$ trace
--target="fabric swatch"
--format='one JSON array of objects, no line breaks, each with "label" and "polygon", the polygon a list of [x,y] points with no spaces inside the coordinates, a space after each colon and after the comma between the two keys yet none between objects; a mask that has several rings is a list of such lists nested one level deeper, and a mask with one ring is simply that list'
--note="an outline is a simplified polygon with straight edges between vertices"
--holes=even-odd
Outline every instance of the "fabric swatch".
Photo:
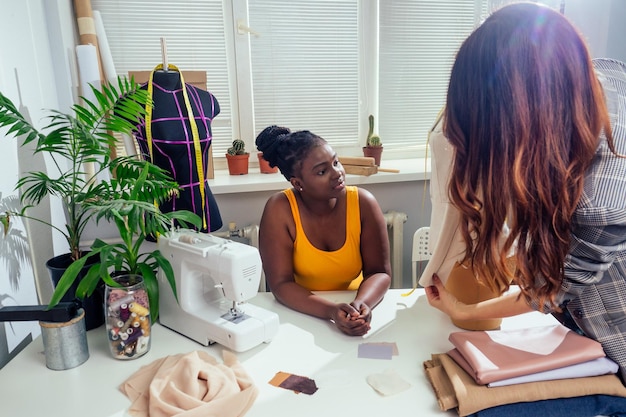
[{"label": "fabric swatch", "polygon": [[296,393],[303,393],[309,395],[314,394],[318,389],[314,380],[306,377],[284,372],[277,372],[275,376],[269,381],[270,385],[294,391]]},{"label": "fabric swatch", "polygon": [[380,359],[391,360],[393,355],[398,356],[398,351],[396,343],[382,342],[377,343],[363,343],[359,344],[358,351],[358,358]]},{"label": "fabric swatch", "polygon": [[371,374],[367,376],[366,380],[370,386],[383,396],[388,396],[396,394],[406,390],[410,388],[411,384],[406,381],[392,369],[388,369],[382,373]]}]

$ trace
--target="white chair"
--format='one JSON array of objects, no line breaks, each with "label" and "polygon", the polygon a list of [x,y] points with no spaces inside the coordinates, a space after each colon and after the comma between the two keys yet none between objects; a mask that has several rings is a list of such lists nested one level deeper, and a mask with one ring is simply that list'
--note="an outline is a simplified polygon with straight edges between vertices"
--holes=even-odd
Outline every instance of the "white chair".
[{"label": "white chair", "polygon": [[430,227],[420,227],[414,234],[412,248],[412,282],[413,288],[415,288],[420,277],[418,275],[418,262],[431,260],[432,254],[429,249],[429,245]]}]

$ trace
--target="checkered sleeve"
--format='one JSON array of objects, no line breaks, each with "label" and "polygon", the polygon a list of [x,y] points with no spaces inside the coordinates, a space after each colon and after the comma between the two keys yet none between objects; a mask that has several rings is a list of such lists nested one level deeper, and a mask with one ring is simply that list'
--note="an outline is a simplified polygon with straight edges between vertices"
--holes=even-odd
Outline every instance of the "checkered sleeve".
[{"label": "checkered sleeve", "polygon": [[[599,146],[591,166],[586,173],[583,192],[572,221],[572,232],[569,253],[566,257],[564,266],[565,278],[556,300],[557,305],[576,298],[591,285],[596,286],[598,292],[609,292],[623,283],[626,266],[626,158],[615,155],[609,148],[606,137],[602,135]],[[626,76],[624,64],[612,60],[600,59],[593,62],[604,89],[607,106],[611,120],[612,132],[617,153],[626,154]],[[551,311],[545,307],[543,311]]]}]

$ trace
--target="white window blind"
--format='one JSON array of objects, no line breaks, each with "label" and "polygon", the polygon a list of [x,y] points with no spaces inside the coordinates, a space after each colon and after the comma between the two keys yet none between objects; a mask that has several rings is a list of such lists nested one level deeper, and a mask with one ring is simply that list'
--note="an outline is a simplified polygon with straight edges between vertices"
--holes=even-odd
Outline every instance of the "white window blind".
[{"label": "white window blind", "polygon": [[465,38],[469,35],[479,21],[486,1],[448,0],[414,1],[408,0],[387,0],[381,2],[380,15],[380,36],[379,115],[378,120],[379,134],[385,147],[385,153],[390,148],[421,151],[427,139],[427,135],[445,101],[449,76],[456,52]]},{"label": "white window blind", "polygon": [[[203,70],[207,72],[207,89],[217,97],[222,110],[213,123],[213,155],[220,159],[234,138],[244,139],[250,152],[254,150],[254,137],[267,125],[278,124],[294,129],[308,129],[326,138],[342,154],[358,155],[365,140],[368,114],[377,114],[376,124],[388,157],[413,157],[422,156],[427,133],[444,101],[450,69],[456,50],[486,12],[486,0],[318,0],[304,1],[282,0],[91,0],[93,9],[101,13],[111,51],[118,74],[125,75],[132,70],[149,70],[161,62],[160,37],[167,40],[168,61],[183,70]],[[239,23],[249,27],[260,36],[237,33]]]},{"label": "white window blind", "polygon": [[255,0],[249,2],[249,16],[251,28],[260,33],[260,37],[251,39],[251,53],[255,124],[255,132],[259,132],[268,125],[277,124],[296,130],[307,129],[327,139],[337,146],[346,144],[356,146],[358,139],[359,111],[359,92],[358,7],[357,0],[287,2],[279,0]]}]

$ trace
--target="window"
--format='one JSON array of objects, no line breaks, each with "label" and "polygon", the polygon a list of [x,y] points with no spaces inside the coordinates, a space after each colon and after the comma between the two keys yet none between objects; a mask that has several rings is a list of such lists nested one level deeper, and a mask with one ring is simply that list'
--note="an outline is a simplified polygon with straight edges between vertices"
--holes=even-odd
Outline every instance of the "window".
[{"label": "window", "polygon": [[485,2],[460,0],[432,1],[386,0],[380,10],[380,39],[378,119],[379,132],[387,153],[387,144],[392,144],[398,148],[410,151],[417,148],[419,154],[423,154],[422,148],[439,111],[444,106],[449,77],[456,52],[463,41],[477,24],[484,13]]},{"label": "window", "polygon": [[288,2],[289,7],[285,7],[285,2],[278,0],[255,0],[249,2],[250,25],[261,33],[259,37],[251,37],[251,66],[255,132],[259,132],[268,125],[276,124],[288,127],[293,130],[310,130],[332,142],[334,146],[356,146],[359,139],[359,36],[358,13],[359,5],[357,0]]},{"label": "window", "polygon": [[167,60],[182,70],[207,70],[207,89],[217,97],[222,111],[213,121],[214,158],[220,158],[234,138],[246,140],[248,151],[254,151],[254,138],[266,125],[277,124],[294,129],[308,129],[326,138],[341,155],[360,155],[367,133],[369,113],[376,115],[376,127],[389,157],[422,157],[428,131],[445,100],[447,81],[456,50],[486,12],[488,0],[317,0],[313,1],[267,0],[92,0],[92,7],[101,14],[117,73],[125,76],[130,70],[150,70],[162,61],[160,37],[167,41]]}]

